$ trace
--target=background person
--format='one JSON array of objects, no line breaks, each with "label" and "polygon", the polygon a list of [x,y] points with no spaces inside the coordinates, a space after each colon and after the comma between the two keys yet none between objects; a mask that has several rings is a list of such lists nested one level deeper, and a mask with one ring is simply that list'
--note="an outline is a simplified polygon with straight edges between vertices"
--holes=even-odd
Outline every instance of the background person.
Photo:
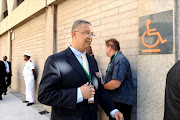
[{"label": "background person", "polygon": [[[91,45],[92,39],[94,35],[93,33],[91,24],[87,21],[83,20],[78,20],[73,24],[72,31],[72,44],[65,50],[59,53],[49,56],[46,61],[41,81],[39,87],[38,97],[38,101],[44,104],[52,106],[51,119],[52,120],[97,120],[97,116],[98,104],[99,104],[105,108],[107,114],[110,115],[110,114],[118,120],[122,114],[117,110],[116,110],[114,105],[107,92],[106,92],[101,84],[101,81],[96,77],[95,73],[98,72],[98,68],[96,60],[88,54],[86,54],[86,49]],[[93,96],[93,100],[89,102]]]},{"label": "background person", "polygon": [[3,61],[4,63],[6,68],[7,78],[5,82],[4,91],[3,89],[4,95],[6,95],[8,87],[10,86],[11,82],[12,71],[11,68],[11,62],[7,61],[7,56],[5,56],[3,57]]},{"label": "background person", "polygon": [[28,103],[27,106],[33,105],[34,103],[33,88],[34,81],[35,77],[35,70],[33,62],[30,60],[31,55],[27,53],[24,53],[24,61],[26,61],[26,64],[24,65],[23,74],[25,82],[26,88],[26,100],[22,102],[27,103]]},{"label": "background person", "polygon": [[3,61],[0,61],[0,100],[2,100],[3,89],[5,85],[5,79],[7,79],[6,67],[5,66]]},{"label": "background person", "polygon": [[92,47],[90,45],[86,50],[86,54],[87,52],[90,56],[94,57],[94,52],[93,54]]},{"label": "background person", "polygon": [[166,81],[165,96],[165,103],[164,116],[164,120],[180,120],[180,61],[178,61],[169,71],[167,75]]},{"label": "background person", "polygon": [[[123,113],[124,117],[125,120],[130,120],[131,112],[134,100],[134,91],[133,82],[132,78],[131,69],[128,59],[124,56],[120,50],[119,42],[115,39],[110,39],[106,41],[105,47],[105,51],[107,56],[110,57],[111,60],[108,66],[106,73],[104,88],[107,89],[112,98],[113,101],[117,108]],[[112,120],[114,119],[110,117],[110,120]]]}]

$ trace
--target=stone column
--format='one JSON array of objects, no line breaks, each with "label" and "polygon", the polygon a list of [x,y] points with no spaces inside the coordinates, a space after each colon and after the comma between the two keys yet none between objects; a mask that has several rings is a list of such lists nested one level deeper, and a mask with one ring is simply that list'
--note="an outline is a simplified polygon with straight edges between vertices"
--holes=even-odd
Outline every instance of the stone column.
[{"label": "stone column", "polygon": [[7,0],[8,14],[10,14],[17,6],[17,0]]},{"label": "stone column", "polygon": [[[175,34],[174,29],[175,25],[174,8],[175,1],[173,0],[167,0],[166,2],[163,0],[138,0],[138,16],[139,18],[145,16],[151,15],[162,12],[173,10],[173,40],[172,38],[173,44],[173,53],[171,54],[165,54],[145,55],[138,55],[138,63],[137,68],[138,66],[137,77],[137,106],[137,120],[163,120],[164,114],[164,103],[165,91],[166,77],[169,70],[174,64],[176,62],[175,59],[176,54],[175,47]],[[158,18],[155,19],[161,20],[164,18],[162,17]]]},{"label": "stone column", "polygon": [[[47,58],[50,55],[54,54],[56,51],[55,45],[56,43],[56,31],[55,33],[56,29],[56,10],[57,12],[56,6],[48,6],[46,12],[46,20],[45,35],[45,39],[44,54],[45,56],[43,57]],[[48,106],[44,105],[44,108],[48,110],[49,111],[51,111],[51,108]]]},{"label": "stone column", "polygon": [[5,50],[8,50],[7,53],[8,60],[11,61],[12,55],[12,46],[11,48],[12,43],[11,45],[12,42],[11,37],[12,39],[11,35],[11,31],[8,31],[7,44],[7,49]]},{"label": "stone column", "polygon": [[46,28],[45,32],[46,36],[45,37],[45,52],[44,50],[45,54],[45,58],[46,58],[50,55],[54,53],[55,53],[55,42],[56,36],[55,38],[56,34],[55,36],[56,32],[55,33],[56,28],[55,30],[56,25],[55,20],[56,22],[55,18],[56,20],[56,6],[49,6],[48,8],[47,6],[46,15],[46,26],[45,30]]}]

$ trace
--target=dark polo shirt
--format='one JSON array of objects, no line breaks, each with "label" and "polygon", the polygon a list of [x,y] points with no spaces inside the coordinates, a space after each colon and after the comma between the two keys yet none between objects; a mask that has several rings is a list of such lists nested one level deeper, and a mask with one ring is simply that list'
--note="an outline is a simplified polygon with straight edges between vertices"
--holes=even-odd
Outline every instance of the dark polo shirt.
[{"label": "dark polo shirt", "polygon": [[121,83],[120,87],[114,90],[108,90],[110,95],[111,95],[113,101],[115,102],[119,102],[124,103],[129,105],[133,105],[134,99],[134,90],[132,77],[130,64],[127,58],[123,55],[121,51],[119,51],[116,57],[113,60],[114,55],[112,56],[111,60],[113,59],[108,69],[107,70],[105,80],[105,84],[114,79],[121,81]]}]

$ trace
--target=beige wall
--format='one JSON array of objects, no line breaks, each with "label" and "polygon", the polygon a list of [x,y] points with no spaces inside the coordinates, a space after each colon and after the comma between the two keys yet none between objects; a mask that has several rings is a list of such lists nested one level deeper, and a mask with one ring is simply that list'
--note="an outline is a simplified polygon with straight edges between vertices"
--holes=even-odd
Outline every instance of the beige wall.
[{"label": "beige wall", "polygon": [[92,0],[94,1],[88,0],[83,2],[83,0],[75,0],[77,1],[72,0],[68,0],[59,5],[58,4],[57,19],[57,52],[59,52],[67,48],[70,44],[72,39],[71,36],[71,28],[74,21],[80,19],[85,19],[91,22],[96,36],[93,40],[92,47],[96,58],[99,63],[99,66],[101,70],[105,73],[106,68],[109,61],[109,58],[105,56],[104,47],[105,41],[109,38],[115,38],[120,42],[121,48],[121,49],[125,55],[129,58],[130,62],[131,62],[133,71],[136,71],[136,66],[138,51],[138,28],[137,5],[137,1],[135,0],[129,0],[125,1],[115,0],[108,1],[104,0]]},{"label": "beige wall", "polygon": [[36,72],[38,76],[37,81],[35,81],[34,86],[34,95],[35,99],[37,98],[37,94],[38,84],[40,81],[43,69],[44,63],[46,58],[44,57],[45,51],[44,53],[45,47],[44,49],[45,41],[45,18],[46,14],[44,13],[45,11],[39,15],[34,16],[33,19],[29,20],[29,21],[22,24],[18,27],[13,29],[14,35],[15,33],[15,38],[12,42],[12,72],[13,76],[12,77],[12,83],[11,87],[16,90],[24,94],[25,92],[25,85],[23,77],[23,75],[18,73],[23,70],[23,68],[25,63],[23,59],[24,52],[28,53],[32,55],[31,59],[33,62],[34,63]]},{"label": "beige wall", "polygon": [[[175,56],[176,52],[173,46],[173,54],[169,54],[149,55],[139,55],[138,58],[138,65],[137,63],[138,69],[138,73],[137,77],[138,81],[137,94],[137,120],[163,120],[164,110],[164,100],[165,88],[166,76],[168,71],[172,66],[175,62]],[[172,10],[173,10],[173,23],[175,23],[174,12],[174,0],[165,0],[167,1],[161,0],[138,0],[138,17],[140,17],[165,11]],[[175,43],[175,33],[173,29],[173,43]],[[175,27],[173,24],[173,28]]]},{"label": "beige wall", "polygon": [[0,37],[0,60],[3,60],[3,56],[5,56],[5,54],[8,58],[9,57],[9,53],[8,44],[8,33],[7,32],[1,36]]},{"label": "beige wall", "polygon": [[[130,61],[133,73],[133,76],[135,87],[136,85],[137,59],[138,51],[138,21],[137,4],[137,0],[82,0],[69,0],[64,2],[57,7],[57,45],[57,53],[67,48],[70,44],[72,39],[71,36],[71,28],[74,21],[80,19],[84,19],[90,21],[93,27],[94,32],[96,36],[93,40],[92,44],[92,48],[99,66],[100,70],[105,74],[106,69],[109,62],[109,58],[105,54],[104,50],[105,46],[105,40],[112,38],[116,38],[120,42],[121,50]],[[100,113],[99,118],[104,120],[108,119],[104,113]],[[134,120],[137,117],[133,116]],[[135,112],[135,110],[132,111]]]}]

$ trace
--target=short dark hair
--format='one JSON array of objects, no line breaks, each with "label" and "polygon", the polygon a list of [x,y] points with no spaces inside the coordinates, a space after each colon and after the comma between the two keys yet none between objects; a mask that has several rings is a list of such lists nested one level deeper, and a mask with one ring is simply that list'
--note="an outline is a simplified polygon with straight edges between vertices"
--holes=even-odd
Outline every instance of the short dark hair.
[{"label": "short dark hair", "polygon": [[29,59],[30,59],[30,56],[24,55],[26,57]]},{"label": "short dark hair", "polygon": [[119,51],[120,50],[120,46],[118,41],[116,39],[112,38],[105,41],[106,42],[106,46],[109,46],[107,47],[111,46],[112,49],[116,51]]},{"label": "short dark hair", "polygon": [[74,30],[80,26],[78,25],[85,24],[90,24],[91,26],[91,23],[85,20],[78,20],[76,21],[75,21],[72,27],[72,31],[76,31]]}]

